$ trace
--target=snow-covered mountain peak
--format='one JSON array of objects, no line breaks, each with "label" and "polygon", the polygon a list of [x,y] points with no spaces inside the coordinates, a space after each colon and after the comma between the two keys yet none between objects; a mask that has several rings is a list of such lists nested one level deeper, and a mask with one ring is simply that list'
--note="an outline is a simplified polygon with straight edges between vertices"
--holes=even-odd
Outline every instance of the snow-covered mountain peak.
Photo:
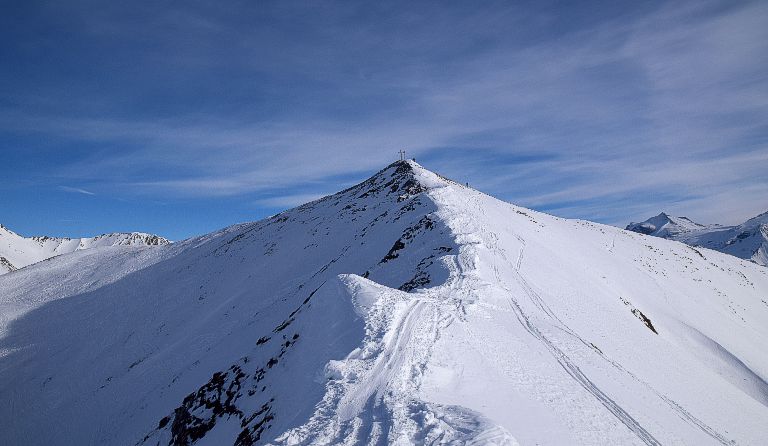
[{"label": "snow-covered mountain peak", "polygon": [[452,182],[446,178],[440,176],[424,168],[413,160],[400,160],[389,165],[368,179],[357,185],[333,195],[333,197],[342,196],[353,190],[357,194],[357,198],[363,198],[396,195],[401,202],[409,197],[434,188],[443,187]]},{"label": "snow-covered mountain peak", "polygon": [[696,223],[685,217],[670,217],[664,212],[641,223],[630,223],[625,229],[635,232],[678,241],[694,246],[709,248],[749,260],[764,266],[768,266],[768,211],[735,226],[707,225]]},{"label": "snow-covered mountain peak", "polygon": [[768,225],[768,211],[760,214],[756,216],[749,219],[739,226],[746,229],[749,228],[753,228],[758,227],[764,225]]},{"label": "snow-covered mountain peak", "polygon": [[0,277],[0,400],[0,443],[177,445],[446,444],[766,444],[764,422],[768,414],[768,361],[760,348],[768,333],[768,270],[730,256],[585,221],[566,220],[508,204],[434,174],[411,161],[399,161],[351,188],[256,222],[235,225],[201,237],[151,249],[82,250]]},{"label": "snow-covered mountain peak", "polygon": [[103,234],[95,237],[78,238],[41,236],[23,237],[4,226],[0,225],[0,274],[4,274],[59,255],[66,254],[79,250],[101,247],[116,246],[162,246],[172,242],[160,236],[140,232]]},{"label": "snow-covered mountain peak", "polygon": [[630,223],[625,229],[648,235],[652,235],[667,238],[670,236],[676,236],[682,234],[700,231],[721,228],[721,225],[704,225],[693,221],[687,217],[677,217],[671,216],[664,212],[656,216],[639,223]]}]

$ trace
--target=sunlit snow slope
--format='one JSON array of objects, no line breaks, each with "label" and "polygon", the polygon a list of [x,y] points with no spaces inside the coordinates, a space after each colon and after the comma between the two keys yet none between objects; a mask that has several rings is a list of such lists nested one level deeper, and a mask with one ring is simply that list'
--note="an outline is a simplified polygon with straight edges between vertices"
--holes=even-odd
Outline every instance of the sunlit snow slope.
[{"label": "sunlit snow slope", "polygon": [[768,269],[716,252],[583,221],[565,220],[513,206],[440,177],[411,162],[397,162],[358,186],[262,221],[229,227],[213,234],[164,247],[80,251],[0,276],[0,444],[223,445],[279,444],[647,444],[768,444],[768,354]]},{"label": "sunlit snow slope", "polygon": [[73,252],[79,250],[112,246],[156,246],[170,243],[167,239],[154,235],[136,232],[130,233],[113,233],[87,238],[63,238],[43,236],[31,237],[23,237],[0,224],[0,275],[16,270],[31,264],[45,260],[52,257]]}]

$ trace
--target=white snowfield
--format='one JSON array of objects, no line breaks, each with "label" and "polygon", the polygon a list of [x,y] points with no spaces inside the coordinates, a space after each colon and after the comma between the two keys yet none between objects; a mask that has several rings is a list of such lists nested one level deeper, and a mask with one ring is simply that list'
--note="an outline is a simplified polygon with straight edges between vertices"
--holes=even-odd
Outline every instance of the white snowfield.
[{"label": "white snowfield", "polygon": [[167,239],[155,235],[137,232],[127,233],[110,233],[88,238],[61,238],[44,236],[32,237],[23,237],[0,224],[0,275],[17,270],[24,267],[59,255],[71,253],[80,250],[116,246],[157,246],[171,243]]},{"label": "white snowfield", "polygon": [[733,255],[740,258],[746,259],[764,266],[768,266],[768,211],[735,226],[703,225],[692,221],[685,217],[673,217],[663,213],[640,223],[630,223],[625,229],[636,232],[678,241],[697,247],[704,247]]},{"label": "white snowfield", "polygon": [[768,445],[768,269],[725,254],[584,221],[564,220],[509,204],[442,178],[409,161],[397,162],[360,185],[259,222],[233,226],[206,236],[162,247],[80,251],[0,276],[0,445],[306,445],[310,444],[625,445]]}]

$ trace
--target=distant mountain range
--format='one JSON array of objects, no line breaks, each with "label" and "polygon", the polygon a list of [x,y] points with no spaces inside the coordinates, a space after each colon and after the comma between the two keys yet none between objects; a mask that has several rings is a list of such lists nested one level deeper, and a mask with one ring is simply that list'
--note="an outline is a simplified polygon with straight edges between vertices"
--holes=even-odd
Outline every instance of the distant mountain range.
[{"label": "distant mountain range", "polygon": [[756,216],[739,225],[733,226],[725,226],[714,224],[706,225],[695,222],[686,217],[673,217],[663,213],[639,223],[631,223],[625,228],[631,231],[682,242],[692,246],[708,248],[751,261],[764,266],[768,266],[768,211]]},{"label": "distant mountain range", "polygon": [[17,270],[24,267],[59,255],[71,253],[80,250],[100,247],[115,246],[156,246],[170,244],[169,240],[159,236],[140,232],[120,233],[112,233],[86,238],[64,238],[44,236],[23,237],[0,224],[0,275]]}]

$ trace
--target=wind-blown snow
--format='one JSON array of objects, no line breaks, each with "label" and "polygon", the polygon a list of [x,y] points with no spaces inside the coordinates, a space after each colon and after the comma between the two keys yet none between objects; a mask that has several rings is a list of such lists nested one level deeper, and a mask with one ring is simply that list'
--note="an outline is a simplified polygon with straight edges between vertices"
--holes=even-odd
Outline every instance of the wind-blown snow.
[{"label": "wind-blown snow", "polygon": [[411,162],[397,162],[360,185],[262,221],[233,226],[206,236],[154,249],[132,247],[74,252],[0,277],[0,398],[0,443],[7,444],[531,444],[768,444],[768,360],[763,349],[768,333],[768,269],[725,254],[584,221],[560,219],[505,203],[440,177]]}]

